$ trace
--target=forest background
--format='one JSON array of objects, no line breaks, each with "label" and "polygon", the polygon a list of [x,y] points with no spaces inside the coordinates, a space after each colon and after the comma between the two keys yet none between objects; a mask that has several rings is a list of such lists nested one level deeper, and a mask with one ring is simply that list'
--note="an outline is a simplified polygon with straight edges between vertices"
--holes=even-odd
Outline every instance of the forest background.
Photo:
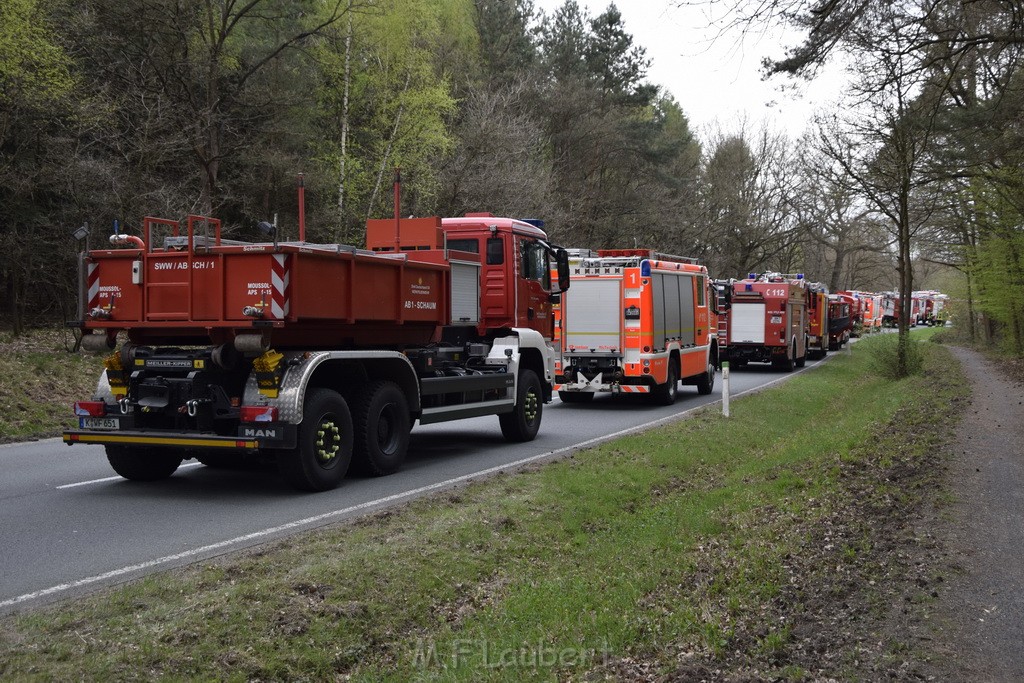
[{"label": "forest background", "polygon": [[852,78],[846,103],[821,115],[798,141],[753,125],[695,135],[684,112],[687,99],[714,97],[714,93],[670,93],[648,80],[646,49],[635,43],[614,3],[594,17],[570,0],[546,15],[524,0],[5,0],[0,5],[0,322],[16,335],[29,326],[72,320],[76,315],[76,241],[70,233],[87,222],[94,246],[119,222],[121,232],[137,233],[146,214],[178,219],[192,212],[219,217],[231,239],[260,239],[256,223],[278,219],[283,238],[297,238],[296,180],[305,174],[308,241],[361,245],[365,219],[392,215],[391,176],[402,167],[404,215],[459,215],[471,211],[544,219],[552,240],[569,248],[640,247],[701,258],[716,277],[742,277],[748,272],[802,272],[832,289],[941,288],[958,298],[966,330],[1024,356],[1024,96],[1021,63],[1024,9],[1019,1],[735,0],[735,22],[750,25],[769,16],[804,30],[807,41],[765,65],[765,73],[808,77],[836,51],[843,51]]}]

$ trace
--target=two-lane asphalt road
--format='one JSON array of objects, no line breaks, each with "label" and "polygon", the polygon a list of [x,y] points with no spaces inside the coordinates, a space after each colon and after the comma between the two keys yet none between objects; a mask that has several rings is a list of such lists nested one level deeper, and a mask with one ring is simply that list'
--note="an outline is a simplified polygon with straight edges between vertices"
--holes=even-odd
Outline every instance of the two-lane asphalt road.
[{"label": "two-lane asphalt road", "polygon": [[[349,478],[336,490],[315,494],[296,493],[272,469],[255,467],[239,471],[215,470],[187,460],[172,478],[154,483],[127,482],[112,473],[101,447],[82,445],[67,447],[58,439],[0,447],[3,474],[0,489],[0,613],[57,600],[170,567],[182,565],[372,511],[529,462],[555,457],[624,433],[662,424],[721,397],[721,375],[711,396],[698,396],[694,387],[682,387],[675,406],[652,407],[638,397],[601,397],[588,404],[565,405],[556,400],[544,407],[543,424],[536,441],[512,445],[502,439],[495,416],[413,428],[408,460],[400,473],[382,478]],[[797,374],[774,373],[766,366],[731,372],[733,396]]]}]

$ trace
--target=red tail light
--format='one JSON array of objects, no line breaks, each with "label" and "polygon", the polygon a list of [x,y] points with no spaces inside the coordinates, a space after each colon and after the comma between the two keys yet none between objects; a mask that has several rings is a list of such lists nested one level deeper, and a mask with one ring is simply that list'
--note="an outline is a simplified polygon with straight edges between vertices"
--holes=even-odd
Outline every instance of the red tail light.
[{"label": "red tail light", "polygon": [[82,401],[74,403],[74,414],[79,417],[101,417],[105,415],[105,404],[101,401]]},{"label": "red tail light", "polygon": [[242,406],[240,412],[240,418],[242,422],[273,422],[278,420],[278,408],[271,406]]}]

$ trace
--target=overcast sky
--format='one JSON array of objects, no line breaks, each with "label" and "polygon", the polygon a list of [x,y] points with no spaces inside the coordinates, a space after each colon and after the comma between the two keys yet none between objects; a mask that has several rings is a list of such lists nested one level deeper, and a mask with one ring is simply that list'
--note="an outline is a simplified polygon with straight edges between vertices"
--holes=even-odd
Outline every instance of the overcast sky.
[{"label": "overcast sky", "polygon": [[[796,42],[799,35],[781,30],[751,32],[746,35],[734,30],[718,36],[720,29],[711,25],[715,20],[721,21],[722,1],[694,7],[674,7],[672,0],[620,0],[615,3],[622,15],[625,26],[636,44],[644,47],[651,62],[647,80],[662,87],[673,95],[689,118],[692,129],[699,133],[719,127],[726,131],[736,130],[744,119],[754,126],[766,125],[795,137],[804,131],[816,108],[827,107],[835,101],[843,80],[837,67],[809,84],[779,77],[764,83],[760,71],[762,57],[783,57],[785,46]],[[594,18],[610,5],[610,0],[576,0]],[[535,0],[535,7],[551,15],[564,0]],[[717,6],[719,16],[709,16]]]}]

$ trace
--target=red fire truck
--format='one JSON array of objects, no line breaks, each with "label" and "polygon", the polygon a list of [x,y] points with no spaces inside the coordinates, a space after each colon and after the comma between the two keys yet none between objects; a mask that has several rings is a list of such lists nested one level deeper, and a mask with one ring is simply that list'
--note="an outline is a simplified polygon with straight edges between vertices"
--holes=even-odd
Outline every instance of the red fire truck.
[{"label": "red fire truck", "polygon": [[701,395],[712,392],[718,359],[715,310],[706,268],[694,260],[642,249],[575,252],[570,268],[571,292],[563,295],[560,306],[562,371],[556,388],[563,403],[590,401],[596,394],[646,394],[659,404],[671,404],[676,400],[679,382],[695,385]]},{"label": "red fire truck", "polygon": [[548,341],[552,335],[552,261],[557,262],[561,289],[569,287],[566,252],[550,244],[539,225],[482,213],[447,219],[395,219],[368,222],[366,248],[306,243],[300,209],[299,241],[246,243],[222,239],[218,220],[190,215],[185,222],[146,218],[141,236],[116,235],[111,248],[88,251],[83,257],[83,347],[108,354],[95,397],[75,404],[80,427],[64,432],[66,444],[104,444],[111,467],[127,479],[152,480],[170,476],[184,459],[195,458],[209,466],[225,466],[249,454],[273,455],[285,479],[302,490],[324,490],[337,486],[350,466],[375,475],[394,473],[405,459],[411,425],[497,414],[502,434],[510,441],[532,440],[540,427],[543,404],[552,398],[555,354]]},{"label": "red fire truck", "polygon": [[785,371],[804,366],[806,359],[806,340],[808,297],[808,287],[802,276],[770,273],[759,277],[754,274],[733,283],[731,306],[728,317],[729,360],[733,367],[741,367],[750,362],[768,362]]}]

